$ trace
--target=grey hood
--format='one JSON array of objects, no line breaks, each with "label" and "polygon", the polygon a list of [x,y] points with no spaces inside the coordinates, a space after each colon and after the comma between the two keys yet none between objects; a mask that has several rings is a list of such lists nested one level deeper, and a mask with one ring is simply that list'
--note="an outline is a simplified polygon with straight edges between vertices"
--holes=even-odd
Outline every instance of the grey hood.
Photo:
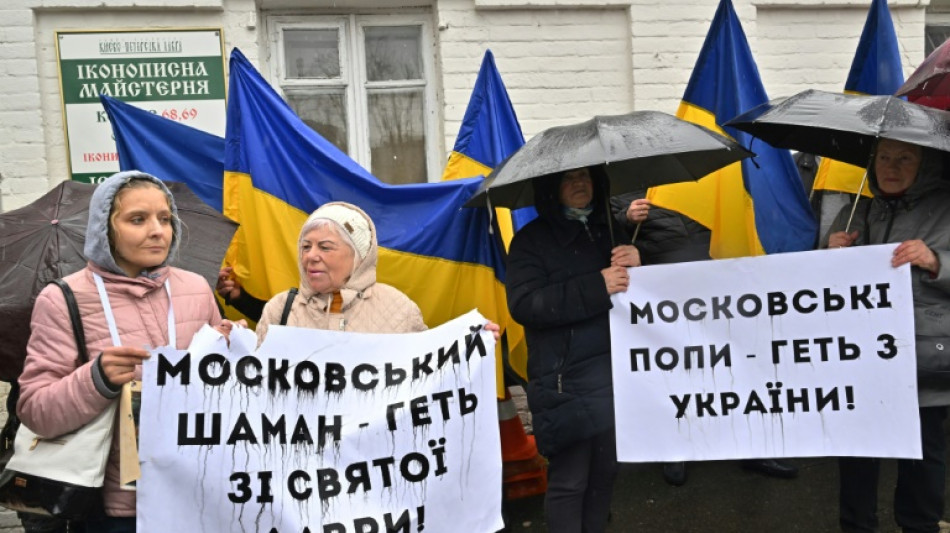
[{"label": "grey hood", "polygon": [[89,213],[84,246],[84,255],[86,259],[106,271],[122,275],[126,275],[124,271],[118,266],[113,256],[108,237],[109,221],[113,200],[118,190],[129,181],[135,178],[146,179],[155,183],[171,200],[173,235],[168,257],[174,257],[178,251],[181,227],[176,204],[169,190],[161,180],[149,174],[134,170],[115,173],[97,186],[90,200]]},{"label": "grey hood", "polygon": [[[922,148],[920,165],[914,181],[906,191],[898,196],[903,197],[905,201],[915,202],[937,189],[946,188],[948,184],[943,178],[944,163],[942,153],[928,148]],[[882,199],[888,197],[882,193],[879,187],[874,162],[867,167],[868,185],[875,198]]]}]

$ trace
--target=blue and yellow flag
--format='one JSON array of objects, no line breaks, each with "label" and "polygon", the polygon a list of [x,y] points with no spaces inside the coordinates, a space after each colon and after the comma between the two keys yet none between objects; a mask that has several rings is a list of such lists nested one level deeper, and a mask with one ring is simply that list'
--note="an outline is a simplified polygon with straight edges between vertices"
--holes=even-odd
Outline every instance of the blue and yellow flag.
[{"label": "blue and yellow flag", "polygon": [[491,170],[522,146],[525,141],[516,115],[501,77],[497,70],[491,50],[486,50],[453,150],[443,173],[443,180],[448,180],[489,174]]},{"label": "blue and yellow flag", "polygon": [[118,153],[121,170],[139,170],[153,175],[167,181],[184,182],[202,201],[222,212],[222,193],[224,146],[223,138],[168,119],[107,96],[101,95],[100,99],[110,119]]},{"label": "blue and yellow flag", "polygon": [[730,0],[721,0],[678,110],[678,117],[730,136],[756,153],[758,157],[730,165],[697,181],[652,188],[647,197],[656,205],[677,211],[697,221],[711,230],[710,256],[714,258],[726,258],[811,249],[818,229],[790,152],[774,148],[760,141],[752,145],[750,135],[731,128],[723,129],[720,125],[741,113],[768,101],[746,38]]},{"label": "blue and yellow flag", "polygon": [[504,263],[501,251],[489,231],[488,210],[462,207],[479,186],[480,178],[416,185],[385,185],[303,123],[236,48],[231,55],[225,156],[224,201],[225,214],[241,223],[228,257],[246,291],[262,300],[299,283],[296,244],[300,229],[309,213],[329,201],[347,201],[364,209],[376,223],[379,243],[378,281],[398,287],[420,306],[427,324],[435,326],[475,308],[505,329],[510,326],[504,292]]},{"label": "blue and yellow flag", "polygon": [[[454,147],[442,176],[443,181],[476,176],[487,176],[493,169],[521,147],[525,141],[513,107],[504,84],[495,64],[491,50],[486,50]],[[527,352],[523,328],[512,321],[510,326],[505,332],[508,345],[508,364],[522,379],[527,379]],[[499,232],[506,250],[516,229],[524,225],[524,218],[528,221],[537,214],[533,207],[514,211],[502,208],[495,210]]]},{"label": "blue and yellow flag", "polygon": [[[845,86],[845,93],[873,95],[892,95],[904,84],[904,79],[896,34],[886,0],[873,0],[871,5]],[[851,165],[824,157],[817,170],[813,190],[828,190],[856,194],[864,177],[864,168]],[[862,192],[866,196],[872,196],[866,185]]]},{"label": "blue and yellow flag", "polygon": [[[454,146],[441,179],[448,180],[477,176],[486,176],[497,166],[525,144],[521,128],[504,84],[495,64],[493,54],[488,49],[485,54]],[[506,250],[515,231],[537,216],[536,210],[531,206],[513,212],[507,209],[497,209],[498,223]]]}]

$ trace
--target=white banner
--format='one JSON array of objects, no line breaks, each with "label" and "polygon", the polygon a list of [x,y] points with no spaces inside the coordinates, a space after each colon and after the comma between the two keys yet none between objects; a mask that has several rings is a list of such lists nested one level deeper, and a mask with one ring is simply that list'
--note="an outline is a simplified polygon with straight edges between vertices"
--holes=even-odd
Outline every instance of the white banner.
[{"label": "white banner", "polygon": [[271,326],[264,344],[254,353],[254,334],[241,329],[232,333],[230,350],[210,329],[200,332],[188,353],[157,349],[145,365],[140,424],[142,477],[138,484],[137,526],[140,533],[195,532],[338,533],[447,531],[492,532],[501,529],[501,459],[495,391],[494,339],[482,328],[486,320],[474,310],[438,328],[415,334],[374,335]]},{"label": "white banner", "polygon": [[734,259],[632,268],[629,291],[614,296],[611,324],[618,458],[627,462],[676,461],[768,457],[851,456],[920,458],[914,327],[909,265],[895,269],[889,265],[895,244]]}]

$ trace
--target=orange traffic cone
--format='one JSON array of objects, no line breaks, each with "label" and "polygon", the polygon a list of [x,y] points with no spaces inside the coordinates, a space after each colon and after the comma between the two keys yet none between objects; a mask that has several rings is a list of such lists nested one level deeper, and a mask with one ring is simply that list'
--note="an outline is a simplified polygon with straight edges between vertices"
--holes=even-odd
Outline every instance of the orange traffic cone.
[{"label": "orange traffic cone", "polygon": [[510,392],[506,388],[506,397],[498,402],[499,424],[503,465],[503,482],[505,499],[510,500],[544,493],[546,489],[546,460],[538,453],[534,438],[526,434]]}]

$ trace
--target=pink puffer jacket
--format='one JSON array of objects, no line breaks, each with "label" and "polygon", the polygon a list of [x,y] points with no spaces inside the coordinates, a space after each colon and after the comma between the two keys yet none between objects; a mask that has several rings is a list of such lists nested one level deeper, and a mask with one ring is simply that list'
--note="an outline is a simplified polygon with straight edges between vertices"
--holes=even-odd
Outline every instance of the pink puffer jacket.
[{"label": "pink puffer jacket", "polygon": [[[92,274],[98,272],[103,277],[123,346],[154,347],[167,345],[167,324],[168,298],[163,285],[166,279],[170,280],[176,326],[178,349],[187,348],[194,334],[205,324],[216,325],[222,320],[207,280],[196,274],[168,266],[153,270],[150,277],[141,276],[134,278],[105,272],[90,262],[86,268],[65,278],[75,294],[82,318],[90,362],[77,368],[78,353],[63,295],[59,287],[48,285],[38,296],[33,312],[30,337],[24,371],[19,380],[21,391],[17,412],[23,423],[42,437],[54,437],[73,431],[89,422],[111,402],[97,391],[93,382],[91,368],[101,350],[113,345]],[[111,516],[135,516],[135,493],[118,488],[119,470],[118,437],[116,431],[105,477],[104,494],[106,513]]]}]

